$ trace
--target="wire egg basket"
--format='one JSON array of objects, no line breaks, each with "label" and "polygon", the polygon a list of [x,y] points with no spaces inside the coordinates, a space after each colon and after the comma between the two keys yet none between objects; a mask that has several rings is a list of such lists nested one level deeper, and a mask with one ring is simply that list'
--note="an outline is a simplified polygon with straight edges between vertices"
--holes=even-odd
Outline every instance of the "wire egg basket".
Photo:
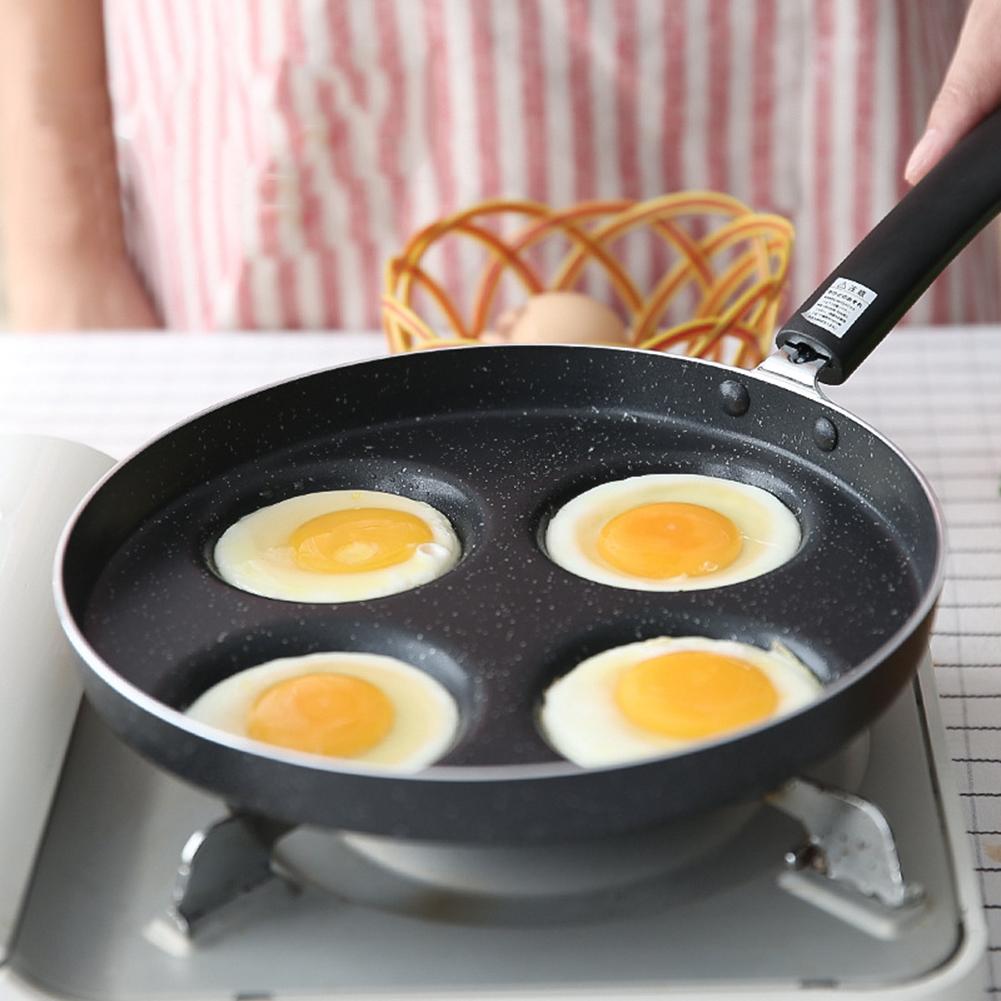
[{"label": "wire egg basket", "polygon": [[[628,343],[638,348],[679,352],[750,368],[759,363],[770,349],[793,242],[793,226],[781,216],[755,212],[735,198],[721,193],[697,191],[670,194],[644,201],[618,200],[584,202],[560,210],[532,201],[496,200],[479,203],[424,227],[386,264],[381,318],[392,352],[479,343],[504,311],[533,295],[553,291],[582,291],[606,303],[620,316],[628,331]],[[452,273],[466,276],[457,285],[469,291],[463,299],[445,279],[450,265]],[[647,281],[639,279],[634,262],[646,258]]]}]

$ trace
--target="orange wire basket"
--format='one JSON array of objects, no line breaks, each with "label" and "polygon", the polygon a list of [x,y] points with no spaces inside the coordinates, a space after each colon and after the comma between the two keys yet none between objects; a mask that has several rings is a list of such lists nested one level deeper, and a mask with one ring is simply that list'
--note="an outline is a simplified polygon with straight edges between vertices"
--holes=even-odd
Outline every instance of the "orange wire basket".
[{"label": "orange wire basket", "polygon": [[[686,353],[749,368],[759,363],[770,348],[793,241],[793,226],[781,216],[754,212],[737,199],[720,193],[695,191],[671,194],[644,201],[620,200],[586,202],[558,210],[532,201],[497,200],[484,202],[430,224],[415,234],[385,268],[381,318],[392,352],[477,343],[506,308],[541,292],[603,290],[599,296],[623,318],[633,347]],[[469,261],[473,249],[484,263],[466,304],[449,295],[441,275],[446,254]],[[628,241],[640,239],[662,266],[645,289],[627,271]]]}]

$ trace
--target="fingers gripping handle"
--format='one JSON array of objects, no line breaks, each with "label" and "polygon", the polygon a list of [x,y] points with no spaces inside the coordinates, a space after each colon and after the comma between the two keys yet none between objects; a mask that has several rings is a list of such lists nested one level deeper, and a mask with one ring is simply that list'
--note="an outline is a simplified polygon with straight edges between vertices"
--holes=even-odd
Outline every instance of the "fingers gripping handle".
[{"label": "fingers gripping handle", "polygon": [[970,131],[942,161],[898,203],[792,315],[776,335],[777,346],[804,346],[828,361],[820,372],[820,382],[841,384],[873,350],[960,250],[1001,211],[1001,110],[997,110]]}]

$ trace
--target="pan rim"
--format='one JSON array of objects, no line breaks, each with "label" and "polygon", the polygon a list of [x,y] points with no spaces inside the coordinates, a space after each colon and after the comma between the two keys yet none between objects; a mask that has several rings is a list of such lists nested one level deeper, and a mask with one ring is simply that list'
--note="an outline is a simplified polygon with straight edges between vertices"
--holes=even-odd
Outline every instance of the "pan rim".
[{"label": "pan rim", "polygon": [[95,651],[71,612],[62,581],[67,546],[81,516],[106,483],[142,452],[206,415],[266,391],[329,372],[376,363],[407,363],[414,355],[385,355],[350,361],[304,373],[261,386],[209,406],[178,421],[116,462],[87,492],[74,509],[59,536],[53,566],[53,594],[58,620],[75,653],[99,681],[139,710],[188,735],[235,752],[282,764],[324,773],[418,783],[443,784],[544,781],[588,774],[617,772],[683,757],[696,758],[792,721],[835,698],[886,659],[913,634],[936,605],[944,583],[946,555],[944,514],[927,478],[899,446],[867,422],[828,398],[817,385],[812,388],[759,369],[741,370],[719,362],[624,346],[608,345],[522,344],[514,345],[475,345],[438,348],[434,351],[555,351],[578,350],[640,353],[659,357],[669,364],[690,364],[715,369],[732,377],[745,377],[812,399],[878,439],[899,457],[921,488],[930,509],[935,528],[936,554],[930,582],[913,612],[878,649],[824,688],[821,696],[797,710],[725,736],[697,744],[689,750],[613,764],[583,768],[568,761],[502,765],[434,765],[414,773],[362,765],[278,748],[264,749],[268,746],[194,721],[183,712],[164,704],[123,677]]}]

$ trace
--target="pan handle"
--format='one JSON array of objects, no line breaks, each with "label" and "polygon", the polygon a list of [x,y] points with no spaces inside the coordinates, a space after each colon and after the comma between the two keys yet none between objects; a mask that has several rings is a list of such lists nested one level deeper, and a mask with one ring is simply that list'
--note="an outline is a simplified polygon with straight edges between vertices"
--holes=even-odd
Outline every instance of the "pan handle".
[{"label": "pan handle", "polygon": [[799,353],[826,361],[819,373],[819,382],[841,385],[873,350],[953,258],[1001,209],[1001,108],[980,122],[900,201],[790,317],[776,336],[776,345],[802,349]]}]

